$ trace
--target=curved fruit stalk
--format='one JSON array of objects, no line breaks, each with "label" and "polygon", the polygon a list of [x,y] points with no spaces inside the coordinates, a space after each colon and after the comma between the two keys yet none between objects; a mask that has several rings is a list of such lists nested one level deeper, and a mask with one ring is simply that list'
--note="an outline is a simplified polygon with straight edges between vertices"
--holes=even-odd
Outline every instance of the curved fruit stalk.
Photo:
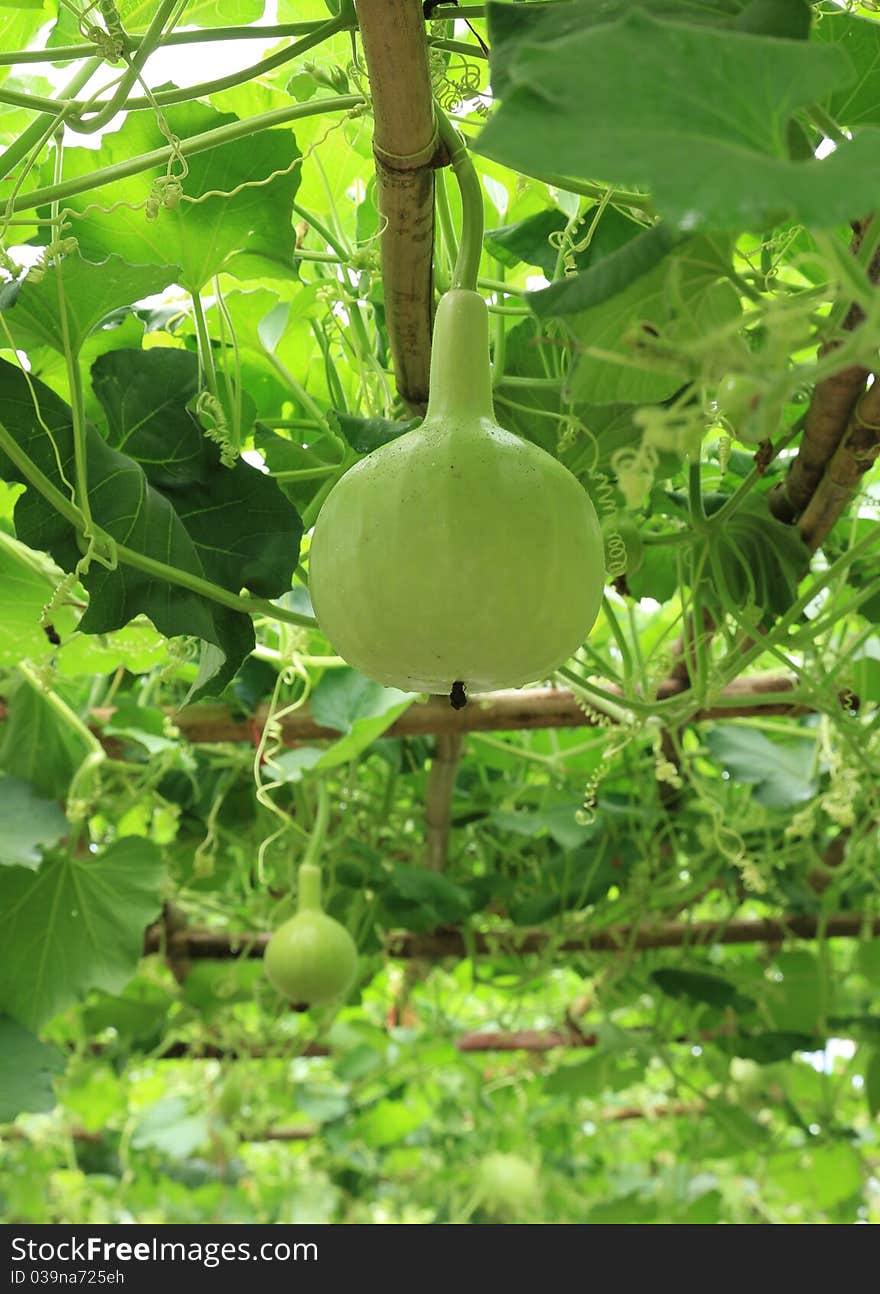
[{"label": "curved fruit stalk", "polygon": [[428,411],[422,425],[362,459],[334,486],[319,515],[310,552],[310,591],[319,623],[336,650],[352,665],[379,682],[408,691],[450,694],[460,703],[462,694],[520,685],[543,678],[572,655],[585,638],[599,610],[604,582],[604,548],[595,509],[579,481],[555,458],[497,425],[493,413],[488,344],[488,309],[478,292],[454,288],[441,299],[435,323]]},{"label": "curved fruit stalk", "polygon": [[266,949],[264,963],[267,976],[275,988],[292,1002],[308,1006],[325,1004],[342,995],[354,980],[357,969],[357,948],[345,927],[324,912],[321,905],[320,868],[307,863],[299,867],[298,912],[272,934]]}]

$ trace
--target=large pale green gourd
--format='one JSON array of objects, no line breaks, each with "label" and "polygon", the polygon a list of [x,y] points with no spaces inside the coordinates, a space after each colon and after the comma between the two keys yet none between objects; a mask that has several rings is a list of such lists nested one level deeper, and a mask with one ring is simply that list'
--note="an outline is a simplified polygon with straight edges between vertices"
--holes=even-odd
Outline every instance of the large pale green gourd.
[{"label": "large pale green gourd", "polygon": [[334,487],[320,511],[310,550],[310,593],[321,628],[342,657],[372,679],[404,690],[446,694],[458,683],[471,693],[539,681],[573,654],[592,627],[600,605],[604,579],[604,547],[595,510],[582,485],[554,457],[496,424],[493,410],[488,347],[488,309],[478,292],[454,288],[441,299],[435,321],[428,410],[423,425],[361,459]]}]

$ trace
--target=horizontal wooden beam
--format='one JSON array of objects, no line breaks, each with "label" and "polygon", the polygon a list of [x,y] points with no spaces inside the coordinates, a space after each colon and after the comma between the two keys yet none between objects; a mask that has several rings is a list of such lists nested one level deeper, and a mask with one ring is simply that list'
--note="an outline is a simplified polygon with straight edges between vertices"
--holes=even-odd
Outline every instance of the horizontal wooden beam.
[{"label": "horizontal wooden beam", "polygon": [[[663,922],[573,934],[559,944],[556,934],[538,928],[466,935],[457,928],[441,928],[429,933],[392,933],[386,937],[386,950],[392,958],[437,960],[447,957],[467,957],[472,947],[480,955],[519,955],[540,952],[551,945],[559,953],[613,953],[677,947],[705,947],[720,944],[781,943],[791,939],[811,940],[820,937],[877,937],[880,933],[880,917],[867,917],[860,913],[842,913],[823,918],[795,913],[767,919],[735,918],[728,921]],[[232,934],[193,928],[169,936],[168,949],[176,960],[262,958],[269,937],[268,933]],[[162,927],[152,926],[146,932],[144,953],[154,953],[164,948]]]}]

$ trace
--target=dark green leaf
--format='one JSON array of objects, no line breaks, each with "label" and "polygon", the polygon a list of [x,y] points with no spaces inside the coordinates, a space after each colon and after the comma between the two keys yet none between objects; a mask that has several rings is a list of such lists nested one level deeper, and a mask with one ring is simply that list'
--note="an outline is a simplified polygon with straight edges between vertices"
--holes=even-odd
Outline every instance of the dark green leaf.
[{"label": "dark green leaf", "polygon": [[753,796],[757,802],[773,808],[789,808],[811,798],[816,790],[814,741],[800,740],[789,743],[773,741],[756,729],[720,724],[707,733],[706,743],[713,757],[735,781],[755,786]]},{"label": "dark green leaf", "polygon": [[0,748],[0,768],[13,775],[24,779],[46,800],[64,799],[72,777],[90,750],[85,741],[58,713],[43,690],[26,678],[15,686],[10,698],[7,722],[3,726]]},{"label": "dark green leaf", "polygon": [[653,269],[686,237],[665,223],[661,222],[642,232],[621,247],[579,274],[572,275],[528,296],[528,304],[539,317],[562,316],[577,313],[597,305],[625,290],[631,284]]},{"label": "dark green leaf", "polygon": [[361,417],[333,409],[331,413],[337,429],[356,452],[363,454],[371,453],[376,449],[419,425],[420,419],[414,419],[404,422],[399,422],[378,417]]},{"label": "dark green leaf", "polygon": [[42,1112],[52,1109],[57,1102],[53,1088],[53,1077],[64,1071],[66,1060],[56,1048],[40,1042],[33,1034],[5,1015],[0,1015],[0,1123],[11,1122],[20,1112]]},{"label": "dark green leaf", "polygon": [[755,1005],[752,999],[741,994],[731,983],[719,976],[706,973],[668,968],[662,968],[652,972],[651,978],[666,995],[707,1004],[719,1008],[729,1008],[741,1013],[751,1010]]},{"label": "dark green leaf", "polygon": [[56,844],[67,833],[69,825],[65,816],[55,801],[39,796],[31,784],[16,777],[0,777],[0,865],[15,866],[36,869],[42,860],[43,850]]},{"label": "dark green leaf", "polygon": [[[224,648],[230,678],[253,643],[252,629],[247,618],[227,611],[176,585],[159,585],[154,578],[133,567],[120,564],[113,570],[94,561],[82,581],[91,598],[81,624],[83,632],[100,633],[120,628],[143,611],[166,635],[193,634]],[[192,539],[168,500],[149,486],[138,463],[113,449],[90,427],[87,438],[90,502],[95,520],[109,535],[136,551],[201,577],[205,574]],[[65,482],[75,478],[72,429],[69,408],[50,390],[32,378],[29,386],[18,368],[0,360],[0,393],[4,402],[4,426],[57,489],[65,490]],[[49,551],[63,569],[74,570],[82,556],[75,531],[36,491],[29,489],[16,504],[16,526],[19,537],[35,549]],[[17,468],[0,452],[0,473],[10,481],[23,479]],[[242,645],[228,616],[244,621],[249,638]],[[39,400],[40,420],[36,415],[30,389]]]}]

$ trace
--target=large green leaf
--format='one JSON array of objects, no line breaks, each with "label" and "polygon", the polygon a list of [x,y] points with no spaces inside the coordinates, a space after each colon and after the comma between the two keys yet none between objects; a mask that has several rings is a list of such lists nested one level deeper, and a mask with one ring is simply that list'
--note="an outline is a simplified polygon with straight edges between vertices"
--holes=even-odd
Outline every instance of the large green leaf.
[{"label": "large green leaf", "polygon": [[725,724],[714,728],[706,735],[706,743],[713,757],[735,781],[754,786],[753,796],[758,803],[775,808],[788,808],[810,799],[815,792],[815,745],[813,740],[800,740],[787,743],[772,741],[757,729]]},{"label": "large green leaf", "polygon": [[[29,351],[44,344],[64,354],[69,349],[77,353],[85,340],[105,317],[119,308],[161,291],[175,280],[179,273],[179,266],[166,264],[150,265],[129,264],[119,255],[110,255],[98,263],[89,262],[77,253],[66,257],[46,270],[41,280],[35,283],[30,276],[26,277],[12,303],[7,307],[6,322],[17,348]],[[64,310],[59,295],[59,279],[63,289]]]},{"label": "large green leaf", "polygon": [[142,951],[144,927],[160,912],[164,869],[157,846],[142,837],[126,837],[115,842],[98,855],[73,856],[60,854],[45,861],[36,873],[18,867],[0,871],[0,943],[5,951],[0,966],[0,1003],[7,1013],[28,1027],[37,1028],[66,1006],[80,999],[91,987],[117,994],[132,976]]},{"label": "large green leaf", "polygon": [[45,692],[28,678],[23,678],[15,686],[10,695],[7,720],[3,726],[0,747],[0,768],[32,785],[41,796],[52,800],[64,798],[72,777],[90,750],[83,736],[61,717]]},{"label": "large green leaf", "polygon": [[57,1102],[53,1088],[53,1077],[65,1069],[65,1058],[56,1048],[41,1042],[30,1032],[8,1016],[0,1015],[0,1123],[9,1122],[22,1112],[42,1112],[52,1109]]},{"label": "large green leaf", "polygon": [[94,388],[108,418],[108,443],[138,462],[151,486],[165,495],[182,521],[208,578],[233,592],[245,587],[258,596],[274,597],[288,589],[298,557],[302,528],[296,511],[272,479],[240,460],[231,468],[222,465],[217,447],[206,438],[187,406],[199,390],[198,361],[192,353],[161,348],[147,351],[128,350],[108,352],[91,369]]},{"label": "large green leaf", "polygon": [[[243,464],[232,473],[220,467],[217,446],[204,444],[204,477],[183,492],[166,484],[166,494],[153,487],[140,464],[89,429],[87,442],[90,501],[95,520],[108,534],[134,551],[196,576],[214,580],[237,594],[249,581],[253,592],[273,596],[288,588],[297,557],[300,530],[295,513],[271,481]],[[80,624],[84,633],[112,632],[144,612],[166,636],[194,635],[213,645],[217,653],[206,665],[197,687],[220,689],[230,679],[254,643],[251,619],[174,584],[162,584],[137,568],[119,563],[113,570],[96,562],[82,579],[91,600]],[[0,393],[5,427],[54,485],[62,491],[75,476],[70,409],[53,393],[32,378],[30,388],[18,368],[0,361]],[[18,536],[32,547],[49,551],[63,569],[73,570],[81,556],[74,529],[32,488],[17,502],[15,515]],[[127,353],[121,363],[132,381],[147,370],[164,391],[160,375],[179,374],[181,362],[192,368],[196,361],[180,352],[165,350]],[[0,473],[10,480],[23,480],[18,469],[0,453]],[[167,442],[158,463],[147,463],[162,478],[165,451],[176,452]],[[147,400],[141,412],[147,420],[163,408]],[[148,450],[156,451],[149,424],[143,433]],[[118,422],[117,430],[123,442],[131,428]],[[39,421],[31,397],[32,387],[40,405]],[[235,499],[224,472],[235,481]],[[178,400],[182,411],[189,389]],[[194,423],[187,434],[198,435]],[[130,406],[118,409],[120,419]]]},{"label": "large green leaf", "polygon": [[568,384],[570,397],[597,405],[624,402],[636,403],[660,401],[672,395],[690,375],[686,356],[679,359],[664,350],[657,354],[656,340],[686,349],[687,342],[733,322],[741,312],[738,297],[732,285],[724,279],[727,251],[724,240],[692,239],[688,244],[610,298],[572,316],[569,322],[579,354]]},{"label": "large green leaf", "polygon": [[871,210],[880,198],[880,130],[865,128],[823,160],[790,161],[787,144],[787,126],[795,110],[851,85],[855,73],[844,51],[830,46],[659,20],[635,9],[615,23],[578,28],[558,38],[537,43],[528,32],[509,45],[502,84],[493,83],[503,102],[476,139],[476,150],[513,168],[542,173],[551,139],[554,170],[574,176],[649,187],[661,213],[683,229],[767,227],[789,217],[824,229],[851,218],[853,211]]},{"label": "large green leaf", "polygon": [[565,278],[540,291],[530,294],[527,301],[538,317],[557,316],[574,314],[600,304],[623,291],[658,265],[682,239],[683,235],[661,222],[644,231],[580,273]]},{"label": "large green leaf", "polygon": [[[67,201],[73,211],[89,210],[88,218],[72,222],[84,255],[97,259],[113,250],[132,263],[179,264],[181,284],[195,292],[220,270],[235,273],[239,267],[249,276],[292,277],[294,238],[290,206],[299,184],[299,167],[288,170],[299,155],[293,133],[283,129],[267,131],[212,148],[188,158],[188,176],[182,181],[185,198],[172,210],[162,210],[154,221],[148,221],[140,205],[149,197],[152,180],[165,174],[164,166],[93,189]],[[167,144],[152,112],[131,114],[119,131],[102,136],[101,163],[108,166]],[[202,104],[192,103],[165,110],[169,128],[181,139],[228,124],[236,119]],[[64,156],[64,179],[79,177],[95,170],[96,155],[92,149],[66,148]],[[140,209],[101,211],[119,203],[131,203]]]},{"label": "large green leaf", "polygon": [[828,6],[823,6],[823,11],[815,29],[817,39],[845,52],[855,69],[855,79],[845,87],[828,95],[823,105],[836,121],[845,128],[854,129],[862,125],[880,125],[880,24]]},{"label": "large green leaf", "polygon": [[42,860],[44,849],[55,845],[68,832],[68,821],[56,802],[38,795],[31,784],[17,777],[0,776],[0,822],[2,826],[0,837],[0,865],[15,866],[36,869]]}]

